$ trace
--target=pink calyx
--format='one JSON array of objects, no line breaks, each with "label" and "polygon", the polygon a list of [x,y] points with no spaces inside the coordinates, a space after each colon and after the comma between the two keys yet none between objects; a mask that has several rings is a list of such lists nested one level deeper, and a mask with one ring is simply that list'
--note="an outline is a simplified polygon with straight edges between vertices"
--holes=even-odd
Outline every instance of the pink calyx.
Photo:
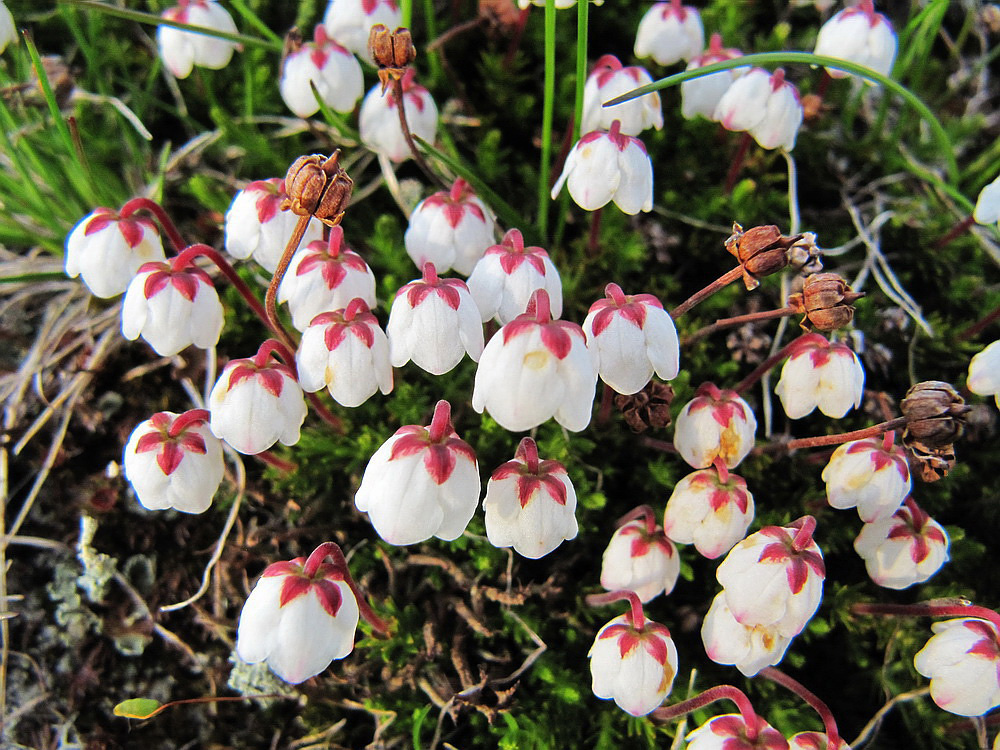
[{"label": "pink calyx", "polygon": [[423,452],[424,467],[434,482],[440,485],[449,479],[456,465],[459,455],[475,464],[475,454],[471,446],[459,437],[455,431],[450,418],[451,410],[449,401],[441,400],[437,404],[429,427],[410,425],[400,428],[394,435],[395,440],[390,454],[389,461]]},{"label": "pink calyx", "polygon": [[566,487],[557,475],[567,476],[566,468],[559,462],[553,460],[539,461],[536,443],[530,437],[525,437],[520,442],[515,455],[515,460],[504,463],[493,472],[491,479],[498,481],[517,475],[517,492],[520,505],[523,509],[540,489],[544,488],[552,499],[558,504],[565,506],[567,499]]},{"label": "pink calyx", "polygon": [[194,409],[183,413],[172,419],[166,412],[156,413],[150,418],[150,422],[155,431],[144,434],[137,442],[136,453],[141,453],[158,450],[156,461],[162,472],[168,476],[177,469],[186,453],[206,454],[206,445],[203,437],[189,428],[208,422],[209,416],[208,410]]}]

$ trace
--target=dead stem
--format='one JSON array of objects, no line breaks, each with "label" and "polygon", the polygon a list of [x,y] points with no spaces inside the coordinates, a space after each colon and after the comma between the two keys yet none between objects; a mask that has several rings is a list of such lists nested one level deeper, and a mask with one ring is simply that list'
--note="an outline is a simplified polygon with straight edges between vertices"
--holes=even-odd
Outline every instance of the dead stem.
[{"label": "dead stem", "polygon": [[687,299],[671,312],[672,319],[676,320],[695,306],[706,299],[738,279],[742,278],[743,272],[742,266],[740,265],[731,270]]},{"label": "dead stem", "polygon": [[393,85],[392,95],[395,101],[402,132],[409,147],[414,160],[429,179],[447,191],[450,186],[443,181],[436,173],[432,171],[414,141],[409,127],[405,110],[405,102],[402,78],[393,78],[392,87]]},{"label": "dead stem", "polygon": [[746,323],[785,317],[796,314],[798,310],[792,306],[773,310],[758,312],[717,320],[713,323],[698,330],[683,339],[682,345],[687,345],[695,342],[716,331],[731,327],[742,325]]}]

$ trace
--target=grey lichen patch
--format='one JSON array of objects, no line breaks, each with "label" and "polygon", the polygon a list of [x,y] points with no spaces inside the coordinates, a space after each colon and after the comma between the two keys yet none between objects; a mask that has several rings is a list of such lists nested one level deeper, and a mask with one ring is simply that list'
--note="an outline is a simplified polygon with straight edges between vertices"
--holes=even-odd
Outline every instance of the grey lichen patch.
[{"label": "grey lichen patch", "polygon": [[93,602],[100,602],[104,600],[108,583],[116,573],[117,560],[109,555],[99,552],[91,546],[98,527],[98,522],[94,517],[82,514],[80,524],[80,535],[77,545],[77,556],[83,567],[83,573],[78,577],[77,585],[85,591],[89,600]]},{"label": "grey lichen patch", "polygon": [[[244,696],[267,695],[271,696],[278,695],[294,698],[300,697],[299,692],[290,685],[274,675],[264,662],[249,664],[243,661],[234,651],[230,656],[229,661],[233,666],[227,683],[230,688]],[[260,704],[265,707],[274,703],[274,699],[261,699]]]}]

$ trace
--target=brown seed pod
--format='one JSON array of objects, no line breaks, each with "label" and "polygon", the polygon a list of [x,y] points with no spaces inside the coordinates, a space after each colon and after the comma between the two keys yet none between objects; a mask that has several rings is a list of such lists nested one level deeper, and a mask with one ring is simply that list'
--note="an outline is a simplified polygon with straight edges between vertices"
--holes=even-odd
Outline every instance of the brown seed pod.
[{"label": "brown seed pod", "polygon": [[953,443],[932,449],[920,441],[912,439],[907,440],[904,436],[904,442],[907,452],[908,463],[912,474],[922,481],[928,483],[937,481],[947,476],[956,464],[956,456]]},{"label": "brown seed pod", "polygon": [[901,412],[909,421],[903,435],[903,440],[921,444],[932,450],[949,446],[963,435],[966,415],[970,408],[951,385],[942,381],[924,381],[911,387],[900,404]]},{"label": "brown seed pod", "polygon": [[368,49],[372,58],[379,69],[378,73],[383,93],[391,80],[399,80],[407,67],[416,59],[416,52],[409,29],[399,26],[395,31],[391,31],[383,24],[376,24],[371,27],[368,42]]},{"label": "brown seed pod", "polygon": [[805,279],[802,292],[790,296],[789,303],[805,315],[801,325],[808,330],[832,331],[846,326],[852,321],[854,313],[853,302],[865,295],[853,292],[842,277],[837,274],[827,272],[810,275]]},{"label": "brown seed pod", "polygon": [[733,233],[725,242],[726,250],[737,258],[743,269],[743,277],[746,288],[750,290],[759,286],[759,278],[775,273],[789,265],[789,248],[801,239],[802,235],[787,237],[782,235],[775,225],[756,226],[744,231],[740,224],[733,222]]},{"label": "brown seed pod", "polygon": [[668,426],[671,422],[670,406],[674,397],[674,392],[670,384],[652,381],[638,392],[630,395],[616,395],[615,404],[623,413],[626,423],[633,432],[640,433],[651,427],[660,428]]},{"label": "brown seed pod", "polygon": [[339,149],[328,157],[316,154],[299,157],[288,170],[285,179],[285,187],[288,197],[280,208],[290,210],[298,216],[313,216],[330,227],[339,224],[349,203],[353,186],[353,180],[339,165]]}]

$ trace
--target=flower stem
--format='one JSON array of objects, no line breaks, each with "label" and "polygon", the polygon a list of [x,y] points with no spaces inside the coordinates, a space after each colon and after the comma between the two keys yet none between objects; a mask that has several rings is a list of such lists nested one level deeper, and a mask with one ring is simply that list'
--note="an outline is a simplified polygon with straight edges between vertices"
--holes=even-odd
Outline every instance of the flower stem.
[{"label": "flower stem", "polygon": [[595,258],[599,255],[600,247],[600,230],[603,207],[599,207],[591,213],[590,227],[587,247],[588,257]]},{"label": "flower stem", "polygon": [[453,430],[451,419],[451,407],[449,401],[441,399],[437,402],[428,431],[428,437],[432,443],[442,443]]},{"label": "flower stem", "polygon": [[844,433],[791,440],[784,445],[785,450],[792,451],[799,449],[819,447],[844,443],[878,436],[890,430],[894,430],[907,424],[908,420],[906,417],[901,417],[863,429]]},{"label": "flower stem", "polygon": [[646,622],[640,599],[634,591],[624,589],[604,593],[588,595],[585,600],[589,606],[601,606],[627,600],[630,604],[630,610],[627,615],[636,630],[641,631],[645,628]]},{"label": "flower stem", "polygon": [[393,88],[392,95],[395,101],[402,132],[411,152],[412,157],[420,168],[431,181],[446,190],[450,187],[434,172],[430,168],[414,141],[408,122],[405,110],[405,97],[402,78],[393,78]]},{"label": "flower stem", "polygon": [[118,213],[121,218],[128,218],[138,210],[145,210],[153,214],[164,231],[177,253],[181,253],[187,246],[176,226],[161,205],[150,199],[143,197],[137,197],[126,202]]},{"label": "flower stem", "polygon": [[1000,319],[1000,307],[998,307],[980,320],[961,331],[955,338],[956,341],[963,341],[974,337],[998,319]]},{"label": "flower stem", "polygon": [[544,15],[544,90],[541,144],[541,157],[538,184],[538,209],[537,226],[543,238],[547,237],[548,223],[548,211],[550,184],[550,169],[555,91],[555,73],[556,17],[555,0],[545,0]]},{"label": "flower stem", "polygon": [[791,306],[772,310],[763,311],[717,320],[713,323],[698,330],[684,339],[684,346],[693,343],[716,331],[726,328],[738,326],[748,323],[785,317],[793,315],[800,311],[796,308]]},{"label": "flower stem", "polygon": [[303,571],[308,578],[315,576],[321,565],[327,558],[331,559],[335,568],[343,575],[343,579],[355,596],[361,615],[379,634],[384,635],[388,634],[389,628],[388,623],[375,615],[368,602],[366,597],[351,575],[346,559],[341,548],[335,542],[325,542],[318,546],[310,555],[306,562]]},{"label": "flower stem", "polygon": [[617,529],[635,520],[643,520],[645,527],[646,533],[651,536],[656,533],[656,522],[655,513],[651,506],[644,504],[637,507],[618,519],[615,523],[615,528]]},{"label": "flower stem", "polygon": [[752,741],[757,739],[759,719],[747,696],[736,687],[728,685],[720,685],[709,689],[694,697],[671,706],[658,708],[649,715],[656,721],[665,723],[701,708],[717,700],[728,699],[735,703],[739,710],[746,728],[746,738]]},{"label": "flower stem", "polygon": [[935,603],[935,601],[911,604],[856,603],[850,607],[852,614],[896,616],[967,617],[984,619],[990,621],[1000,632],[1000,615],[994,610],[972,604],[965,599],[957,600],[943,600],[948,603]]},{"label": "flower stem", "polygon": [[264,451],[254,455],[254,457],[266,464],[285,473],[291,473],[297,470],[298,466],[296,463],[279,458],[270,451]]},{"label": "flower stem", "polygon": [[[283,331],[277,312],[277,292],[283,278],[289,266],[290,262],[304,235],[312,217],[308,215],[300,215],[290,237],[284,249],[268,287],[265,297],[265,306],[266,320],[274,331]],[[281,338],[291,346],[296,346],[287,334]]]},{"label": "flower stem", "polygon": [[723,195],[727,196],[731,194],[744,163],[746,155],[752,142],[752,137],[749,132],[744,132],[741,138],[736,152],[732,159],[726,178],[723,189]]},{"label": "flower stem", "polygon": [[577,37],[576,60],[576,76],[573,132],[572,143],[580,139],[583,108],[583,94],[586,82],[588,38],[589,8],[589,0],[580,0],[577,4]]},{"label": "flower stem", "polygon": [[673,320],[677,320],[678,318],[698,304],[738,279],[742,278],[743,272],[742,266],[737,266],[719,278],[690,297],[673,310],[670,314]]},{"label": "flower stem", "polygon": [[827,750],[838,750],[841,744],[841,740],[835,719],[829,707],[813,693],[806,688],[800,683],[781,671],[773,667],[766,667],[758,674],[788,689],[800,697],[816,711],[822,719],[827,737]]},{"label": "flower stem", "polygon": [[743,393],[748,388],[756,383],[766,373],[784,359],[792,354],[799,345],[803,337],[800,336],[786,345],[777,352],[769,357],[756,368],[735,386],[733,390],[738,393]]},{"label": "flower stem", "polygon": [[167,432],[169,437],[178,437],[186,428],[199,424],[203,424],[208,422],[210,418],[210,412],[205,409],[191,409],[177,416],[171,425]]}]

